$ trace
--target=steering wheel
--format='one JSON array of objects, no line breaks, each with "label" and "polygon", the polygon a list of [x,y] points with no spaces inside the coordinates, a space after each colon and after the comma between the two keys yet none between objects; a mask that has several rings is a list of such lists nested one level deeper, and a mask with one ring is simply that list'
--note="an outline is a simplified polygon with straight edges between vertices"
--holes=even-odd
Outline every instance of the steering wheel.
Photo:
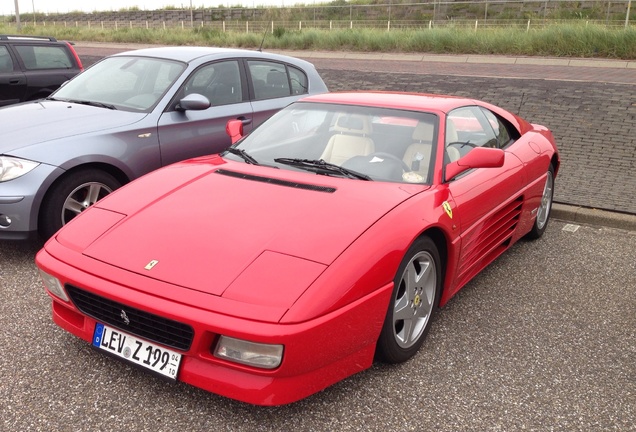
[{"label": "steering wheel", "polygon": [[376,157],[382,159],[389,159],[393,163],[399,164],[403,172],[407,172],[411,171],[410,167],[401,159],[394,155],[389,153],[381,152],[373,152],[366,156],[369,163]]}]

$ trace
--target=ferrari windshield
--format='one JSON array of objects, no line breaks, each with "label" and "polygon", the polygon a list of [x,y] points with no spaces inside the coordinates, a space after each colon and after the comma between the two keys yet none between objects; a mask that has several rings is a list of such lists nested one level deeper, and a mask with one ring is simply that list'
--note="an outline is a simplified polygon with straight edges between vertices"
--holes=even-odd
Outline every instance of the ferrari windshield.
[{"label": "ferrari windshield", "polygon": [[[439,118],[434,114],[385,108],[302,102],[292,105],[279,112],[238,143],[236,147],[260,164],[275,166],[282,169],[300,170],[325,175],[332,175],[354,179],[414,183],[430,183]],[[234,152],[224,155],[230,159],[246,161]]]},{"label": "ferrari windshield", "polygon": [[123,56],[107,58],[91,67],[69,82],[52,95],[51,99],[66,101],[129,111],[144,112],[149,112],[186,68],[184,63],[165,59]]}]

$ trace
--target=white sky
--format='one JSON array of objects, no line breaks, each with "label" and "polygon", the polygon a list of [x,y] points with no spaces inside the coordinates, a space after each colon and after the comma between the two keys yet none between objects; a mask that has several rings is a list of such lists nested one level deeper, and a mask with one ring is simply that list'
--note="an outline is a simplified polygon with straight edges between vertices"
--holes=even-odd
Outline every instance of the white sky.
[{"label": "white sky", "polygon": [[[194,8],[204,7],[209,8],[215,8],[221,5],[242,5],[249,7],[268,5],[282,6],[286,4],[290,6],[297,3],[311,3],[311,1],[287,0],[185,0],[61,0],[18,0],[18,7],[21,14],[32,13],[35,8],[35,13],[64,13],[76,11],[92,12],[97,11],[117,11],[123,8],[138,7],[143,10],[151,10],[160,9],[167,6],[188,9],[191,3]],[[13,15],[15,11],[15,0],[0,0],[0,15]]]}]

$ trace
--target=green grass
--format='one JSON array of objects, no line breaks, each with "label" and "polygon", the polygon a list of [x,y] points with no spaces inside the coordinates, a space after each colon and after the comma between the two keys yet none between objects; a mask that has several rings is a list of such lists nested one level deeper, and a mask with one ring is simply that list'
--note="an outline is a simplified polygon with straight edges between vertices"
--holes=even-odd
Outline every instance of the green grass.
[{"label": "green grass", "polygon": [[[451,27],[415,30],[396,30],[390,31],[373,29],[313,30],[292,30],[275,28],[274,34],[268,33],[263,44],[264,49],[424,53],[465,54],[485,54],[527,56],[588,57],[620,59],[636,59],[636,29],[632,28],[608,28],[597,25],[573,24],[555,25],[527,30],[523,28],[486,28],[475,30],[471,28]],[[24,25],[21,34],[46,35],[73,41],[83,41],[177,45],[196,45],[253,48],[259,48],[263,36],[262,32],[224,32],[215,28],[204,27],[191,29],[172,28],[168,30],[135,28],[103,29],[83,27],[40,26],[36,27]],[[0,33],[16,33],[15,28],[0,25]]]}]

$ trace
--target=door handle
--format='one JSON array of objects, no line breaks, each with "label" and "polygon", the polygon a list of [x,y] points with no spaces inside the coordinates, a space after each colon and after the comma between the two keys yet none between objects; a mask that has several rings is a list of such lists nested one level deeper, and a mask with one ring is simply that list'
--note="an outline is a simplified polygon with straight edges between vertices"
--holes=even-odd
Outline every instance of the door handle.
[{"label": "door handle", "polygon": [[244,126],[252,123],[252,119],[251,118],[247,118],[243,116],[240,116],[236,118],[238,119],[236,120],[240,120]]},{"label": "door handle", "polygon": [[13,80],[9,80],[9,85],[15,85],[20,84],[20,80],[18,79],[11,79]]}]

